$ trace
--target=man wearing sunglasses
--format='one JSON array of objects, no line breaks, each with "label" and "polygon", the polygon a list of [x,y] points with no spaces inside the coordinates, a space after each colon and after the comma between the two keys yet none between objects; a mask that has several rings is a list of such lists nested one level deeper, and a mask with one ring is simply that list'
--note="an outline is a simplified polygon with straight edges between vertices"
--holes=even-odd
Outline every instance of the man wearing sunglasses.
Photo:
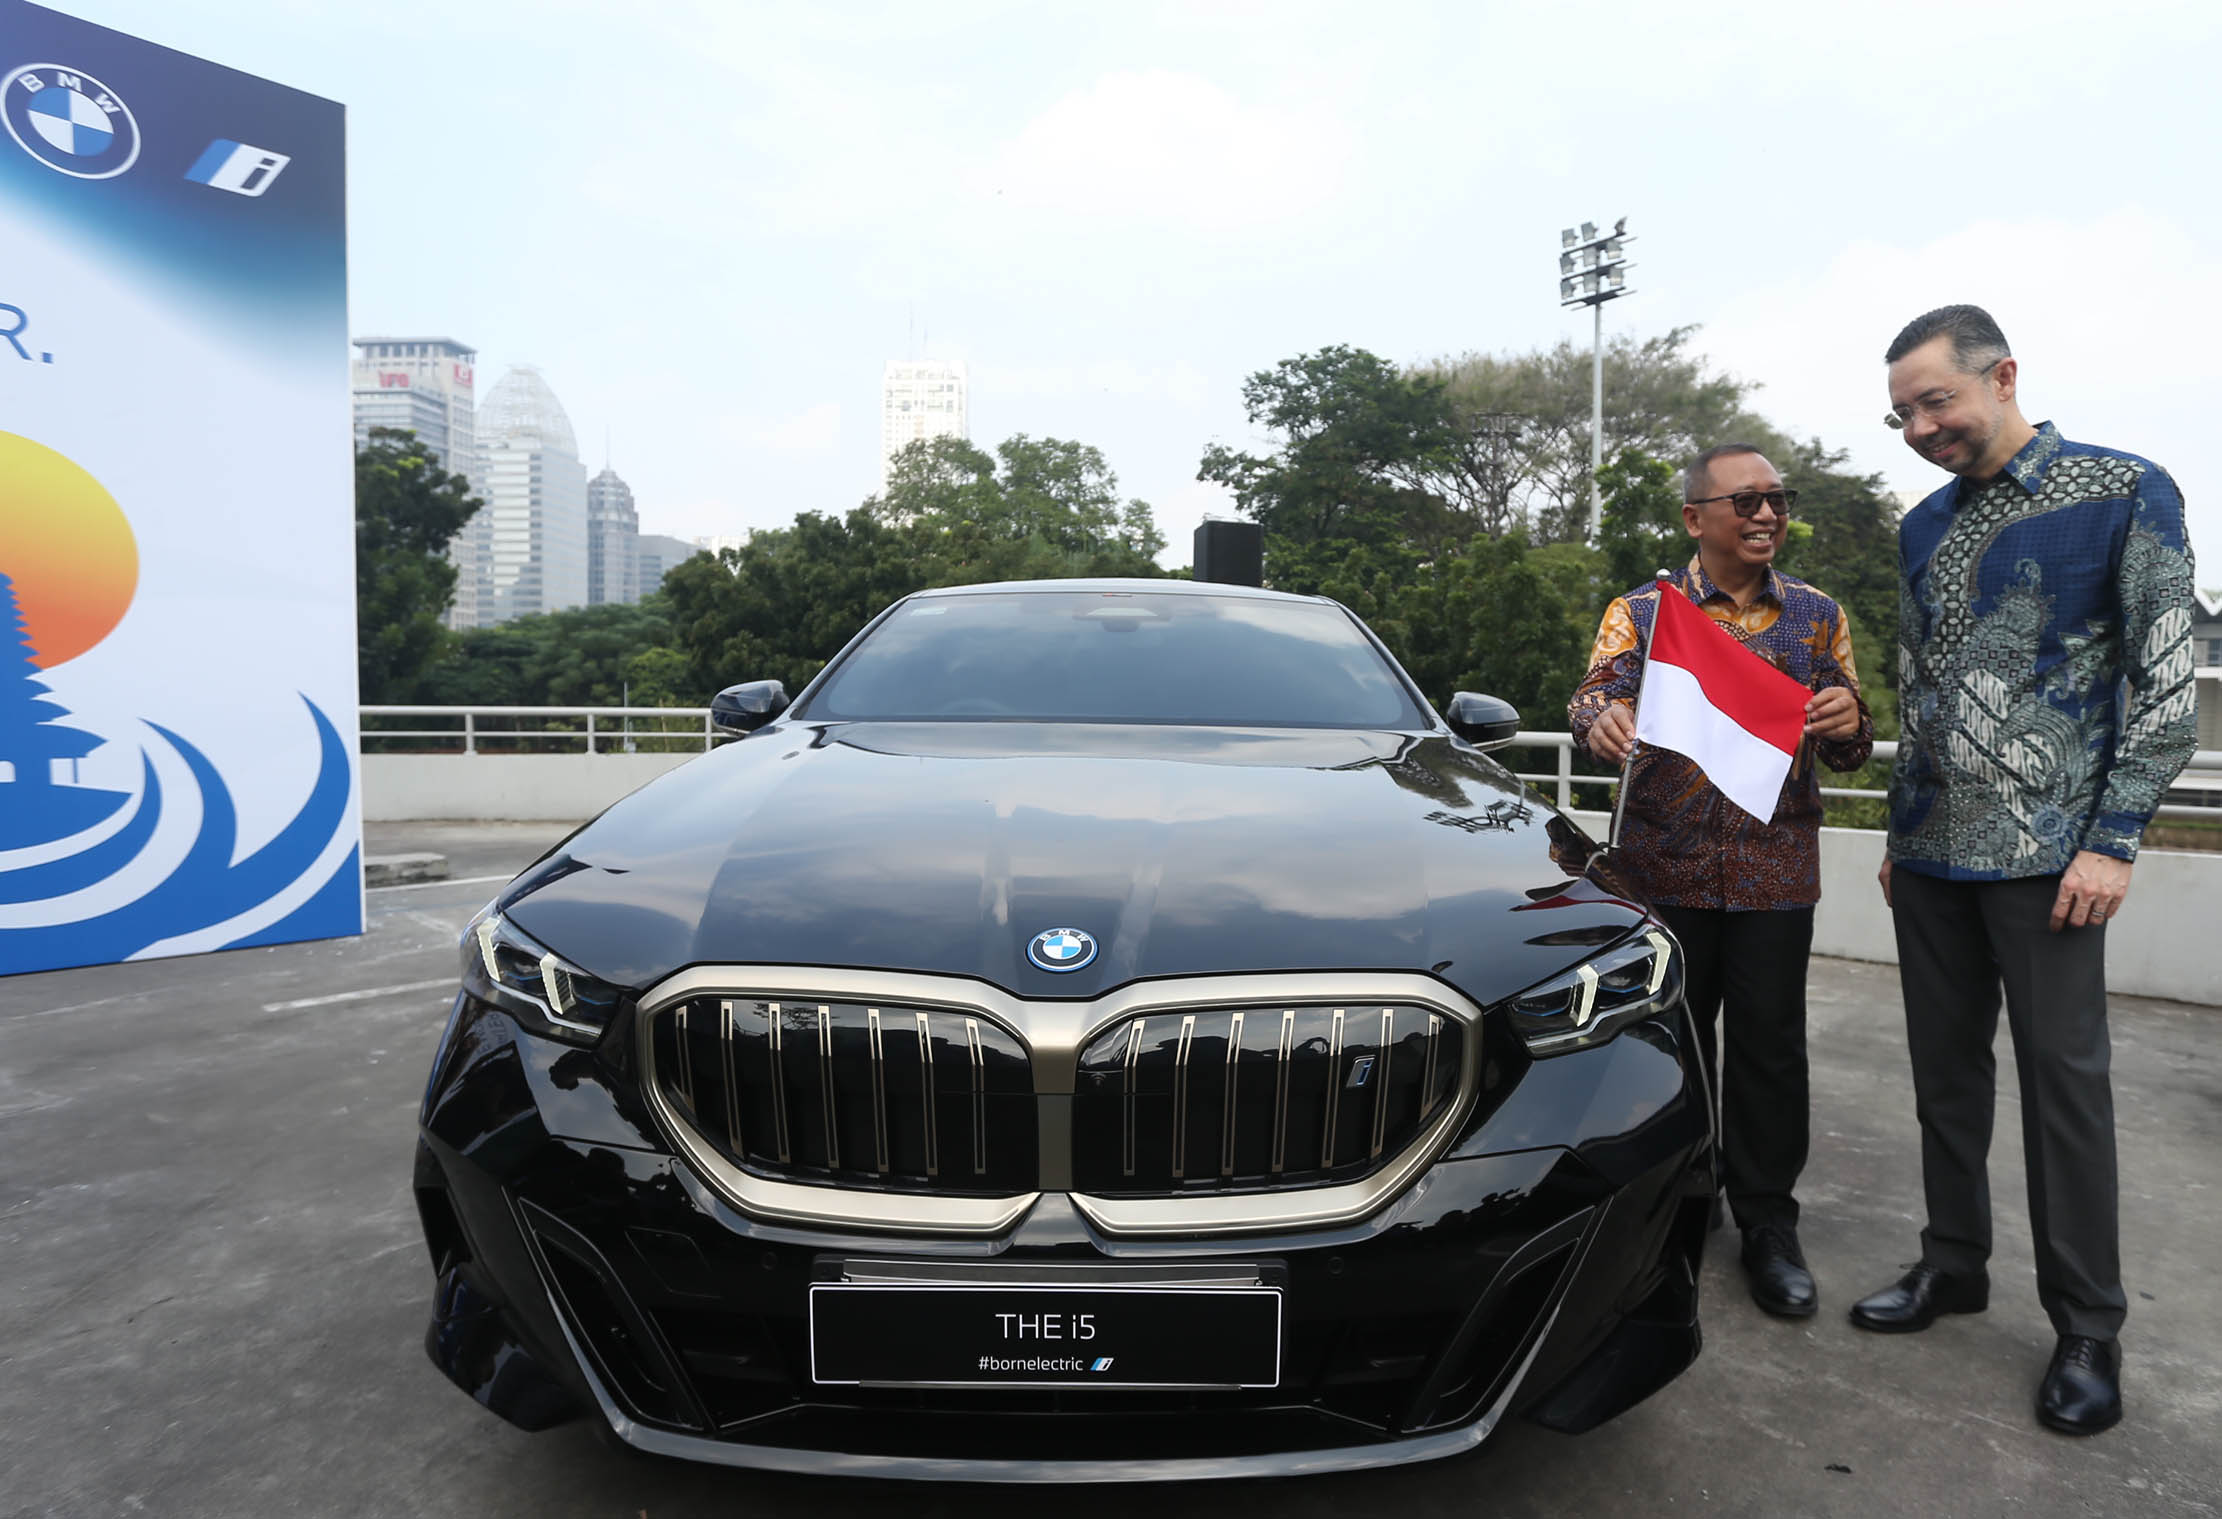
[{"label": "man wearing sunglasses", "polygon": [[1927,1215],[1919,1264],[1852,1310],[1853,1323],[1876,1332],[1922,1331],[1939,1315],[1986,1308],[1991,1229],[1986,1162],[1995,1105],[1994,1037],[2003,987],[2018,1073],[2039,1297],[2059,1338],[2036,1404],[2040,1422],[2072,1435],[2105,1430],[2121,1417],[2117,1333],[2126,1313],[2119,1269],[2116,1162],[2104,982],[2104,927],[2122,905],[2143,828],[2195,745],[2192,564],[2179,492],[2164,470],[2141,457],[2065,440],[2051,424],[2029,425],[2017,404],[2018,367],[1996,322],[1977,306],[1940,307],[1907,324],[1886,352],[1892,425],[1916,453],[1957,477],[1911,510],[1900,526],[1902,738],[1891,785],[1889,846],[1879,879],[1894,916],[1922,1146]]},{"label": "man wearing sunglasses", "polygon": [[[1743,812],[1681,754],[1647,748],[1630,768],[1617,854],[1683,944],[1688,998],[1708,1067],[1721,1069],[1723,1188],[1743,1237],[1742,1258],[1755,1302],[1770,1313],[1799,1318],[1814,1313],[1819,1297],[1798,1242],[1795,1189],[1810,1143],[1805,988],[1819,878],[1820,794],[1815,758],[1841,772],[1866,763],[1873,726],[1858,688],[1846,616],[1830,597],[1773,567],[1797,499],[1768,460],[1750,445],[1730,444],[1702,453],[1683,470],[1684,522],[1696,554],[1671,580],[1650,582],[1613,601],[1603,619],[1587,676],[1569,704],[1571,732],[1600,760],[1620,765],[1630,753],[1643,656],[1662,594],[1685,595],[1745,646],[1813,691],[1802,745],[1768,823]],[[1716,1060],[1717,1025],[1726,1022],[1725,1066]]]}]

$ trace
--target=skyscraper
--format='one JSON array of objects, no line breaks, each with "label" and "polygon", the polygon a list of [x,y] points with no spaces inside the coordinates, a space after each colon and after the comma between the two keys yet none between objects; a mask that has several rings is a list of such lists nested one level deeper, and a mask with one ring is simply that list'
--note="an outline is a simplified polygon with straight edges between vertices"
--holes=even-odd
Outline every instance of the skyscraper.
[{"label": "skyscraper", "polygon": [[883,422],[880,490],[886,491],[889,463],[904,446],[918,440],[944,436],[968,438],[966,366],[962,360],[888,360],[883,376]]},{"label": "skyscraper", "polygon": [[638,563],[639,593],[643,597],[659,589],[664,578],[672,568],[704,551],[689,541],[669,535],[643,533],[638,540]]},{"label": "skyscraper", "polygon": [[473,626],[485,626],[525,615],[555,611],[587,604],[589,585],[587,483],[568,416],[536,368],[522,365],[512,368],[492,390],[478,420],[485,504],[470,530],[478,573]]},{"label": "skyscraper", "polygon": [[587,484],[588,556],[588,605],[636,603],[641,593],[638,575],[638,516],[631,488],[608,465]]},{"label": "skyscraper", "polygon": [[474,350],[448,337],[406,338],[369,337],[353,340],[359,353],[352,367],[353,416],[356,445],[362,447],[372,427],[409,428],[447,470],[469,476],[475,474]]}]

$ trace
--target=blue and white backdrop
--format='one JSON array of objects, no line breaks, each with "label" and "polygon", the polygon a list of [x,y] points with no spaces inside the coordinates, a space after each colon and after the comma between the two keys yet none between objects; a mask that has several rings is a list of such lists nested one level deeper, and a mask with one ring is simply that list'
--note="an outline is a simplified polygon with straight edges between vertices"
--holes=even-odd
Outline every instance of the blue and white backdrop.
[{"label": "blue and white backdrop", "polygon": [[343,112],[340,105],[16,0],[0,3],[0,974],[358,933],[363,923],[357,771],[352,486],[345,295]]}]

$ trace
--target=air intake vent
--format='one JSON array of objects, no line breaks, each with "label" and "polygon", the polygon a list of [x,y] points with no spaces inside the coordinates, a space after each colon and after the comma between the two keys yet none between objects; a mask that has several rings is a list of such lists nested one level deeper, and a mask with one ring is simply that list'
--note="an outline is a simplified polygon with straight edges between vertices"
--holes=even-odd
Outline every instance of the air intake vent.
[{"label": "air intake vent", "polygon": [[1242,1191],[1329,1185],[1362,1178],[1407,1148],[1455,1098],[1464,1054],[1464,1025],[1427,1006],[1371,1005],[1155,1011],[1123,1021],[1098,1035],[1081,1054],[1074,1106],[1075,1187],[1105,1197],[1201,1190]]}]

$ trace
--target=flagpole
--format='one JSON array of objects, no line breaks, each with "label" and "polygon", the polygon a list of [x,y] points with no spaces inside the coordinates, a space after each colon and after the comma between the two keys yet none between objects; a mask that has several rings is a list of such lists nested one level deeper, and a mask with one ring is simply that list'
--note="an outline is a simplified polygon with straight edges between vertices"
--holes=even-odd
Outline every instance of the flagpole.
[{"label": "flagpole", "polygon": [[[1605,849],[1609,852],[1617,847],[1627,798],[1629,777],[1636,748],[1636,740],[1631,733],[1628,751],[1624,754],[1614,808]],[[1652,631],[1644,640],[1643,657],[1633,712],[1639,710],[1650,667],[1651,646],[1656,638],[1662,607],[1655,603]],[[1670,570],[1657,569],[1654,584],[1661,598],[1670,593],[1679,594],[1673,587]]]}]

